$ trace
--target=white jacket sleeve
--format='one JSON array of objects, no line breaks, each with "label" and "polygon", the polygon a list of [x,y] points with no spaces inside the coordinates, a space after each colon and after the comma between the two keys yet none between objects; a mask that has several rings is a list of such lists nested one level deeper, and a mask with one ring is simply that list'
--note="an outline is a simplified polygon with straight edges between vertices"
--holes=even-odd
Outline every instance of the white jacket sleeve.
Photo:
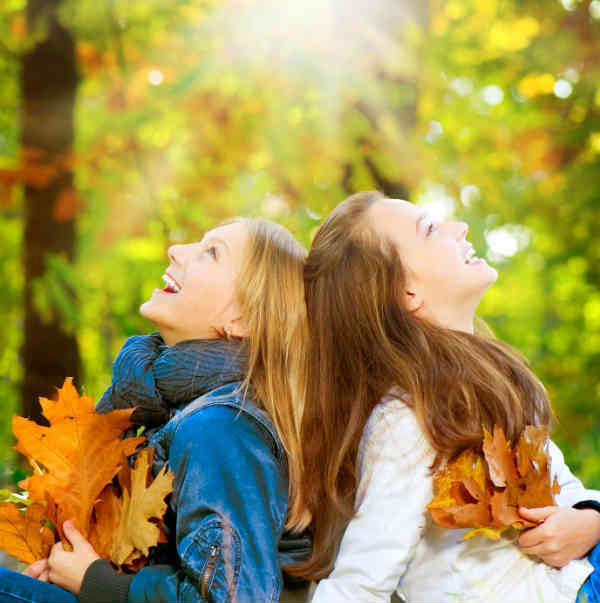
[{"label": "white jacket sleeve", "polygon": [[332,573],[318,584],[311,603],[364,603],[389,602],[414,553],[426,523],[426,506],[433,497],[432,482],[429,470],[433,454],[422,433],[413,414],[400,400],[392,399],[378,405],[367,424],[361,442],[359,454],[360,478],[356,501],[357,514],[349,523],[343,536]]},{"label": "white jacket sleeve", "polygon": [[568,507],[580,501],[587,500],[595,500],[600,501],[600,491],[585,488],[580,480],[574,476],[565,462],[563,454],[555,443],[550,440],[548,451],[551,461],[551,480],[554,481],[554,476],[561,487],[560,493],[555,497],[555,501],[558,506],[564,507]]}]

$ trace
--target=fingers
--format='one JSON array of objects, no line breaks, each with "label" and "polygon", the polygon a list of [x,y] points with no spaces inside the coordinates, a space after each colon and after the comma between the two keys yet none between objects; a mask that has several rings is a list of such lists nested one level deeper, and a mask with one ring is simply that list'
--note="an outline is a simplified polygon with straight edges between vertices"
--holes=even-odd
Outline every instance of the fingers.
[{"label": "fingers", "polygon": [[23,572],[23,574],[27,575],[34,578],[38,578],[43,571],[48,568],[48,559],[44,558],[36,561],[29,565]]},{"label": "fingers", "polygon": [[571,559],[560,551],[550,551],[546,546],[539,546],[537,547],[533,547],[529,549],[521,549],[525,554],[535,556],[541,559],[546,564],[553,567],[561,568],[568,564]]},{"label": "fingers", "polygon": [[526,554],[536,556],[547,562],[547,559],[559,559],[561,551],[553,542],[544,541],[531,546],[521,546],[521,551]]},{"label": "fingers", "polygon": [[45,569],[38,577],[38,579],[44,582],[49,582],[49,569]]},{"label": "fingers", "polygon": [[523,531],[519,537],[518,541],[522,552],[528,555],[536,556],[540,558],[548,564],[560,568],[563,557],[563,548],[556,532],[555,526],[551,522],[542,524],[537,527]]},{"label": "fingers", "polygon": [[[527,529],[522,531],[518,539],[519,544],[522,550],[528,554],[539,554],[538,550],[531,552],[527,550],[544,544],[549,547],[553,547],[558,546],[556,525],[555,527],[554,522],[542,523],[536,527]],[[554,509],[554,507],[546,507],[538,510],[542,511],[546,509]],[[536,509],[523,509],[526,511],[539,511]],[[546,513],[546,518],[555,513],[554,511],[548,515]],[[538,517],[545,513],[538,513]],[[554,552],[550,550],[549,552]]]},{"label": "fingers", "polygon": [[519,515],[525,519],[536,523],[540,523],[546,520],[546,519],[560,510],[560,507],[554,506],[546,506],[548,507],[533,508],[519,507]]},{"label": "fingers", "polygon": [[518,543],[522,550],[528,554],[533,554],[526,550],[538,546],[546,540],[545,532],[540,525],[539,527],[523,530],[519,536]]},{"label": "fingers", "polygon": [[71,520],[68,520],[63,523],[63,531],[65,536],[71,545],[75,548],[83,542],[87,542],[81,534],[75,527]]},{"label": "fingers", "polygon": [[64,552],[64,547],[62,541],[59,541],[52,546],[50,555],[50,559],[54,553],[55,554],[58,552]]}]

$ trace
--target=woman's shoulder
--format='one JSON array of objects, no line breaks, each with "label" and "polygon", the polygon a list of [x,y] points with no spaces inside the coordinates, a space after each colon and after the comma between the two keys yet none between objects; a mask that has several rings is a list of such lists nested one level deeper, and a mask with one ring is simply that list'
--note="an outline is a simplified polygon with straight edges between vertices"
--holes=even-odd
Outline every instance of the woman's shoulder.
[{"label": "woman's shoulder", "polygon": [[168,440],[172,440],[180,431],[191,432],[210,430],[218,423],[233,435],[238,432],[242,433],[247,430],[257,433],[277,458],[283,458],[283,447],[273,422],[267,413],[256,405],[251,396],[241,389],[241,381],[224,385],[192,401],[174,415],[165,428],[165,434]]},{"label": "woman's shoulder", "polygon": [[408,404],[409,397],[407,393],[396,386],[388,391],[381,399],[372,411],[365,428],[365,434],[367,438],[372,437],[376,434],[381,435],[388,433],[401,432],[405,435],[412,433],[420,433],[420,428],[413,410]]},{"label": "woman's shoulder", "polygon": [[414,462],[431,462],[432,450],[420,426],[413,410],[408,404],[408,395],[399,388],[392,388],[378,403],[373,410],[368,420],[362,435],[359,454],[368,464],[386,458],[393,460],[405,462],[410,459]]}]

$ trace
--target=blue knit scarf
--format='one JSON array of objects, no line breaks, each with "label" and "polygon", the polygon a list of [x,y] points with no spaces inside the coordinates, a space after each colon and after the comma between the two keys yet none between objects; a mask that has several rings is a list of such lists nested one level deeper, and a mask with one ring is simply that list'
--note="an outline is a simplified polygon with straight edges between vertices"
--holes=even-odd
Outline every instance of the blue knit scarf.
[{"label": "blue knit scarf", "polygon": [[130,337],[124,344],[113,364],[113,376],[111,384],[95,407],[96,412],[104,414],[113,410],[137,407],[132,416],[132,423],[150,428],[164,425],[175,411],[200,396],[224,384],[245,379],[247,364],[247,354],[241,341],[197,339],[180,342],[172,346],[167,346],[159,334],[155,333],[150,335]]}]

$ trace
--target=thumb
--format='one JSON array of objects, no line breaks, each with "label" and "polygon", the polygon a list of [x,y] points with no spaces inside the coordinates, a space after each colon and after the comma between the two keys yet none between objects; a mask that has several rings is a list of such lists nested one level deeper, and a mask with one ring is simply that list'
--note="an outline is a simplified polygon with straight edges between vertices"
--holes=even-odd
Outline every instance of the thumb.
[{"label": "thumb", "polygon": [[65,536],[74,549],[84,543],[87,543],[86,539],[83,536],[75,527],[75,526],[71,520],[68,520],[63,523],[63,531]]},{"label": "thumb", "polygon": [[519,515],[525,519],[536,523],[540,523],[544,521],[559,510],[559,507],[555,506],[546,506],[548,507],[533,508],[519,507]]}]

